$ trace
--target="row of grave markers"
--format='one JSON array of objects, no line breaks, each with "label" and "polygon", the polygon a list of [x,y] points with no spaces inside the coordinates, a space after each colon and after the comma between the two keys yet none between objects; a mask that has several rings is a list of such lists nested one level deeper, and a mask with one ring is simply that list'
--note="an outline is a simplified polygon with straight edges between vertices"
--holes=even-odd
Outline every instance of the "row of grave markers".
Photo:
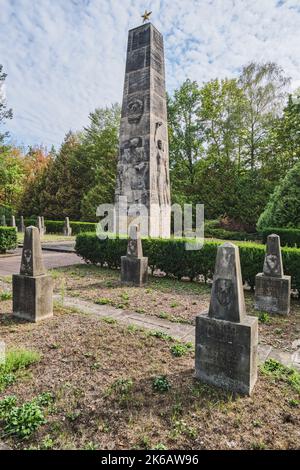
[{"label": "row of grave markers", "polygon": [[[37,216],[37,227],[39,231],[41,237],[46,234],[46,230],[45,221],[43,216],[39,216],[38,218]],[[70,225],[69,217],[66,217],[64,223],[63,231],[63,235],[67,236],[71,236],[72,234],[72,229]],[[24,233],[26,228],[25,225],[24,218],[22,215],[20,218],[20,223],[18,229],[20,233]],[[17,228],[15,217],[16,216],[11,216],[10,226],[13,227]],[[1,226],[5,227],[6,225],[7,227],[6,216],[2,215],[1,220]]]},{"label": "row of grave markers", "polygon": [[[250,395],[257,380],[258,340],[258,321],[256,317],[248,316],[246,310],[240,260],[238,247],[231,243],[226,243],[218,247],[209,310],[196,316],[195,343],[195,377],[203,382],[245,395]],[[29,226],[25,231],[20,273],[13,276],[13,315],[32,322],[36,322],[53,316],[53,280],[47,273],[43,263],[39,228]],[[269,235],[267,243],[267,250],[262,274],[257,274],[256,281],[255,308],[273,313],[289,314],[291,278],[284,275],[281,255],[280,240],[277,235]],[[126,256],[121,257],[121,282],[126,285],[141,286],[146,285],[148,273],[148,258],[143,256],[142,243],[138,226],[131,226]]]}]

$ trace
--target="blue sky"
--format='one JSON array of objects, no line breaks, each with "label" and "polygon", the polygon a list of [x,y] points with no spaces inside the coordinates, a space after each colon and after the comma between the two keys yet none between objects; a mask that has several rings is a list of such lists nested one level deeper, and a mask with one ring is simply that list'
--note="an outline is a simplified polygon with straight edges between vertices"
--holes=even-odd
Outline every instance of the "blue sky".
[{"label": "blue sky", "polygon": [[0,61],[8,75],[4,92],[9,105],[13,108],[15,118],[6,125],[15,143],[27,145],[43,144],[49,147],[53,144],[58,147],[68,129],[77,130],[88,124],[88,113],[98,107],[121,101],[124,75],[127,35],[128,29],[138,26],[141,22],[140,16],[146,8],[153,10],[152,23],[165,35],[167,87],[170,93],[188,77],[201,82],[217,77],[236,77],[242,65],[252,61],[274,61],[281,65],[292,79],[292,88],[300,87],[300,0],[68,0],[0,0]]}]

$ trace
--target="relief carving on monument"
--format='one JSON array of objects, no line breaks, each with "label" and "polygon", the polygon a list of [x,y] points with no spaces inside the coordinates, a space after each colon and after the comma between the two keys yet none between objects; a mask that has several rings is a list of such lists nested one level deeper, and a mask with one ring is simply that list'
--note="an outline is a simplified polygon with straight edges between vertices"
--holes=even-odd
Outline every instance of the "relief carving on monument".
[{"label": "relief carving on monument", "polygon": [[145,203],[149,184],[149,164],[146,160],[147,156],[144,150],[143,139],[139,137],[135,137],[126,142],[125,143],[121,153],[122,155],[122,159],[118,164],[117,193],[127,195],[129,203]]},{"label": "relief carving on monument", "polygon": [[127,106],[127,110],[128,122],[131,124],[138,124],[140,121],[143,115],[144,111],[144,100],[142,96],[137,96],[129,98]]},{"label": "relief carving on monument", "polygon": [[168,189],[169,187],[168,164],[167,162],[165,146],[161,138],[161,132],[162,122],[157,122],[155,128],[155,133],[154,137],[156,148],[156,188],[158,196],[158,201],[161,206],[166,206],[170,204],[170,197]]}]

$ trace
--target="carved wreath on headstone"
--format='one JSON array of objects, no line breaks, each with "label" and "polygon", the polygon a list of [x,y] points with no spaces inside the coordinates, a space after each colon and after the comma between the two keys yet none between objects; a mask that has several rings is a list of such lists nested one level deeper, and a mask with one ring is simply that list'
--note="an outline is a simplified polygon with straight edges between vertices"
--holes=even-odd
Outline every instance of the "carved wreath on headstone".
[{"label": "carved wreath on headstone", "polygon": [[273,254],[270,254],[266,256],[264,266],[264,273],[272,275],[273,274],[277,274],[278,270],[278,258],[277,256]]},{"label": "carved wreath on headstone", "polygon": [[233,294],[233,285],[232,281],[233,280],[220,278],[216,280],[216,295],[218,300],[221,305],[225,307],[229,305],[232,300]]},{"label": "carved wreath on headstone", "polygon": [[30,249],[26,249],[23,251],[22,262],[22,272],[25,274],[31,274],[31,264],[32,252]]}]

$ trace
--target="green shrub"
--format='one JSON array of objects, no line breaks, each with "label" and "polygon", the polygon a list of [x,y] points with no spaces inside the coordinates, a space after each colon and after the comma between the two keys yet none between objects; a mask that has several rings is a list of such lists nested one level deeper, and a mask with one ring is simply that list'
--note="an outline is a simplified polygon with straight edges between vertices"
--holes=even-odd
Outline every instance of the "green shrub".
[{"label": "green shrub", "polygon": [[17,233],[15,228],[13,227],[0,227],[0,253],[4,253],[8,250],[16,249],[17,245]]},{"label": "green shrub", "polygon": [[[70,221],[70,225],[72,229],[72,235],[77,235],[78,233],[91,232],[96,232],[96,223],[82,222]],[[52,234],[63,234],[64,220],[59,221],[45,220],[46,232]],[[37,218],[25,218],[25,225],[28,226],[32,225],[35,226],[37,225]]]},{"label": "green shrub", "polygon": [[[217,248],[222,242],[214,241],[206,241],[202,249],[194,251],[189,251],[185,250],[185,240],[181,239],[171,239],[167,240],[159,239],[143,239],[143,246],[144,255],[148,257],[149,266],[153,269],[158,269],[164,272],[169,276],[174,276],[177,278],[188,277],[192,279],[201,274],[205,280],[212,279],[215,264]],[[121,257],[126,253],[127,240],[122,238],[113,239],[99,240],[96,234],[90,233],[86,233],[77,235],[76,242],[76,252],[87,262],[111,268],[120,268]],[[240,249],[240,255],[242,270],[243,280],[249,284],[252,289],[255,284],[255,277],[257,273],[262,272],[265,253],[265,246],[253,243],[242,243],[236,242]],[[300,290],[300,249],[287,247],[282,249],[282,253],[285,273],[292,276],[292,288]]]},{"label": "green shrub", "polygon": [[299,247],[300,247],[300,229],[286,228],[278,228],[266,227],[266,228],[260,231],[259,233],[263,243],[266,243],[268,235],[272,234],[276,234],[280,236],[281,244],[282,246]]},{"label": "green shrub", "polygon": [[221,227],[219,220],[210,220],[206,221],[205,220],[204,233],[205,238],[213,238],[225,240],[248,241],[254,241],[259,240],[260,236],[258,233],[249,233],[245,232],[228,230]]}]

